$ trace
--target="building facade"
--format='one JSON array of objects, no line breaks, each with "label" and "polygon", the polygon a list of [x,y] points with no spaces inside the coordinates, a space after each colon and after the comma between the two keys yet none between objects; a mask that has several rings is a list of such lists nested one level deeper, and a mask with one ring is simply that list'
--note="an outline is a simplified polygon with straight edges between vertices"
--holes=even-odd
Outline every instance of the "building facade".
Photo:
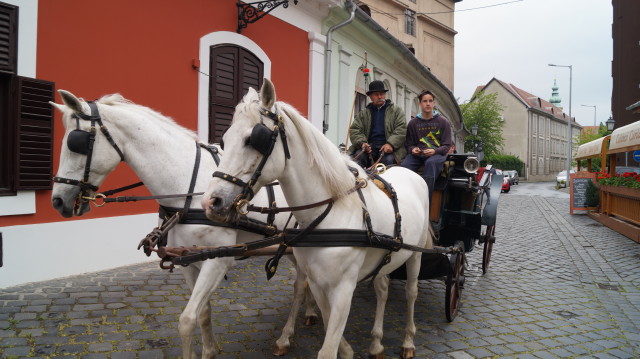
[{"label": "building facade", "polygon": [[[63,218],[51,205],[51,177],[56,174],[65,132],[59,113],[54,113],[48,101],[62,102],[55,90],[64,89],[86,99],[95,99],[107,94],[119,93],[129,100],[156,110],[195,132],[202,142],[217,142],[229,123],[236,105],[249,87],[259,88],[264,77],[272,79],[278,90],[278,99],[292,104],[319,129],[327,119],[329,133],[336,144],[343,142],[355,95],[356,72],[365,53],[372,53],[372,78],[382,79],[409,99],[426,83],[439,88],[442,105],[453,123],[461,124],[460,113],[452,93],[400,43],[348,1],[334,0],[304,1],[275,9],[258,20],[238,18],[242,4],[231,0],[181,3],[146,0],[135,1],[33,0],[0,0],[0,32],[10,35],[0,38],[0,136],[1,169],[0,178],[0,287],[104,269],[148,260],[135,246],[158,224],[157,202],[143,201],[95,208],[81,217]],[[99,188],[106,190],[138,182],[138,178],[127,165],[119,165]],[[143,188],[126,192],[128,196],[144,196],[150,193]],[[346,24],[332,32],[333,40],[329,41],[328,30],[341,23]],[[21,150],[37,148],[38,157]],[[39,183],[31,181],[34,172],[38,175]],[[31,171],[39,163],[37,171]]]},{"label": "building facade", "polygon": [[[640,115],[639,111],[633,111],[634,107],[640,100],[640,68],[638,64],[640,57],[640,43],[638,34],[640,34],[640,1],[612,0],[613,10],[613,20],[612,29],[613,45],[612,76],[613,84],[611,101],[611,110],[612,116],[615,121],[615,129],[640,120]],[[632,166],[638,163],[633,160],[633,152],[625,152],[617,155],[617,166]]]},{"label": "building facade", "polygon": [[[546,181],[555,180],[556,173],[567,168],[568,138],[567,134],[569,116],[550,102],[503,81],[493,78],[486,85],[478,87],[477,91],[483,91],[488,94],[497,93],[497,100],[503,107],[502,115],[503,121],[503,136],[505,140],[503,153],[516,156],[525,163],[525,173],[520,175],[530,181]],[[572,121],[573,155],[576,148],[575,140],[580,134],[583,128],[574,120]]]},{"label": "building facade", "polygon": [[406,1],[384,0],[361,0],[357,2],[368,6],[371,18],[414,52],[418,60],[423,64],[449,88],[453,91],[454,81],[454,40],[456,33],[454,29],[454,16],[455,4],[463,0],[410,0]]}]

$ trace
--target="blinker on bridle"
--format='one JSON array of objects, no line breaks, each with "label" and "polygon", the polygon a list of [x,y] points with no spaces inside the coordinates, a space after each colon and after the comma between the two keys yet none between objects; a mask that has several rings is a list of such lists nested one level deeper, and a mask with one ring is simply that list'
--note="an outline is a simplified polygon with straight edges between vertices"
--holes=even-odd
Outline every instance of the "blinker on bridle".
[{"label": "blinker on bridle", "polygon": [[275,122],[273,129],[269,129],[262,121],[254,126],[250,136],[246,139],[245,145],[250,145],[263,156],[249,182],[245,182],[238,178],[217,170],[211,175],[242,187],[243,189],[241,193],[234,201],[235,209],[241,214],[247,214],[246,207],[254,195],[253,187],[259,178],[264,167],[275,146],[279,134],[282,139],[284,152],[286,159],[290,159],[290,155],[283,121],[281,116],[262,107],[259,115],[268,117]]},{"label": "blinker on bridle", "polygon": [[[91,115],[87,115],[76,111],[72,116],[76,119],[76,129],[71,131],[67,137],[67,146],[69,150],[75,153],[87,156],[85,164],[85,168],[82,180],[78,180],[60,177],[53,177],[54,182],[77,186],[81,188],[80,198],[84,200],[84,197],[89,195],[88,190],[98,191],[98,187],[89,182],[89,177],[94,145],[96,134],[96,122],[99,126],[100,130],[105,136],[111,145],[116,151],[120,157],[121,161],[124,161],[124,156],[121,150],[117,145],[108,131],[102,122],[97,106],[93,101],[87,102],[91,111]],[[91,127],[89,132],[80,129],[80,119],[91,122]]]}]

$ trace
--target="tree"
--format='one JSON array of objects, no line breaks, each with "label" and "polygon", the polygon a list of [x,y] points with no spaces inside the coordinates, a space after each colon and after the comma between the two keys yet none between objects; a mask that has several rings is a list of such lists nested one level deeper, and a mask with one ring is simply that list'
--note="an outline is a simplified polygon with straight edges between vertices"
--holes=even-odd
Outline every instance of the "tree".
[{"label": "tree", "polygon": [[474,140],[478,140],[482,141],[484,153],[486,157],[491,157],[500,154],[504,143],[502,125],[500,113],[503,109],[503,106],[497,102],[497,93],[485,94],[481,91],[474,96],[469,102],[460,105],[463,119],[466,128],[471,129],[473,125],[478,125],[478,134],[475,139],[474,136],[468,136],[465,140],[465,151],[473,152],[474,147]]}]

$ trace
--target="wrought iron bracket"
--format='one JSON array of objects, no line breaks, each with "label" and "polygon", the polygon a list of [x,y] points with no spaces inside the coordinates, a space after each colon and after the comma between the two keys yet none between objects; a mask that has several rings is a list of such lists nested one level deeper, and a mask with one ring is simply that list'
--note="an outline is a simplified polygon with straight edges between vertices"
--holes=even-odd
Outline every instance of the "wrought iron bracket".
[{"label": "wrought iron bracket", "polygon": [[[238,22],[237,33],[241,33],[243,28],[247,28],[248,24],[255,23],[273,10],[281,5],[285,8],[288,8],[290,0],[267,0],[248,3],[244,3],[239,0],[237,1],[238,15]],[[293,0],[294,5],[297,5],[299,0]]]}]

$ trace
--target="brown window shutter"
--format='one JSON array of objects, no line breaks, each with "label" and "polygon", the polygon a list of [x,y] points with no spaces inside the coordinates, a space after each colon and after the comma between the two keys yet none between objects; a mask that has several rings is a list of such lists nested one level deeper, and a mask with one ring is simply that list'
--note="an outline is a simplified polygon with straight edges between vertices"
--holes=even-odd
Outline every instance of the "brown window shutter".
[{"label": "brown window shutter", "polygon": [[258,91],[260,90],[263,80],[264,74],[263,76],[264,64],[254,55],[245,49],[240,48],[239,68],[239,78],[241,83],[242,93],[238,94],[238,103],[251,86]]},{"label": "brown window shutter", "polygon": [[233,45],[222,45],[220,46],[212,46],[210,50],[210,78],[209,91],[210,95],[209,108],[209,142],[220,142],[224,131],[230,126],[235,107],[246,93],[249,87],[254,87],[257,91],[262,83],[264,65],[255,55],[243,48]]},{"label": "brown window shutter", "polygon": [[53,109],[49,102],[54,100],[54,83],[41,80],[18,76],[16,83],[15,100],[16,132],[16,167],[15,188],[19,190],[25,190],[52,189],[51,179],[52,175],[53,151],[53,120],[54,114]]},{"label": "brown window shutter", "polygon": [[17,69],[17,51],[18,7],[4,3],[0,3],[0,71],[16,73]]}]

